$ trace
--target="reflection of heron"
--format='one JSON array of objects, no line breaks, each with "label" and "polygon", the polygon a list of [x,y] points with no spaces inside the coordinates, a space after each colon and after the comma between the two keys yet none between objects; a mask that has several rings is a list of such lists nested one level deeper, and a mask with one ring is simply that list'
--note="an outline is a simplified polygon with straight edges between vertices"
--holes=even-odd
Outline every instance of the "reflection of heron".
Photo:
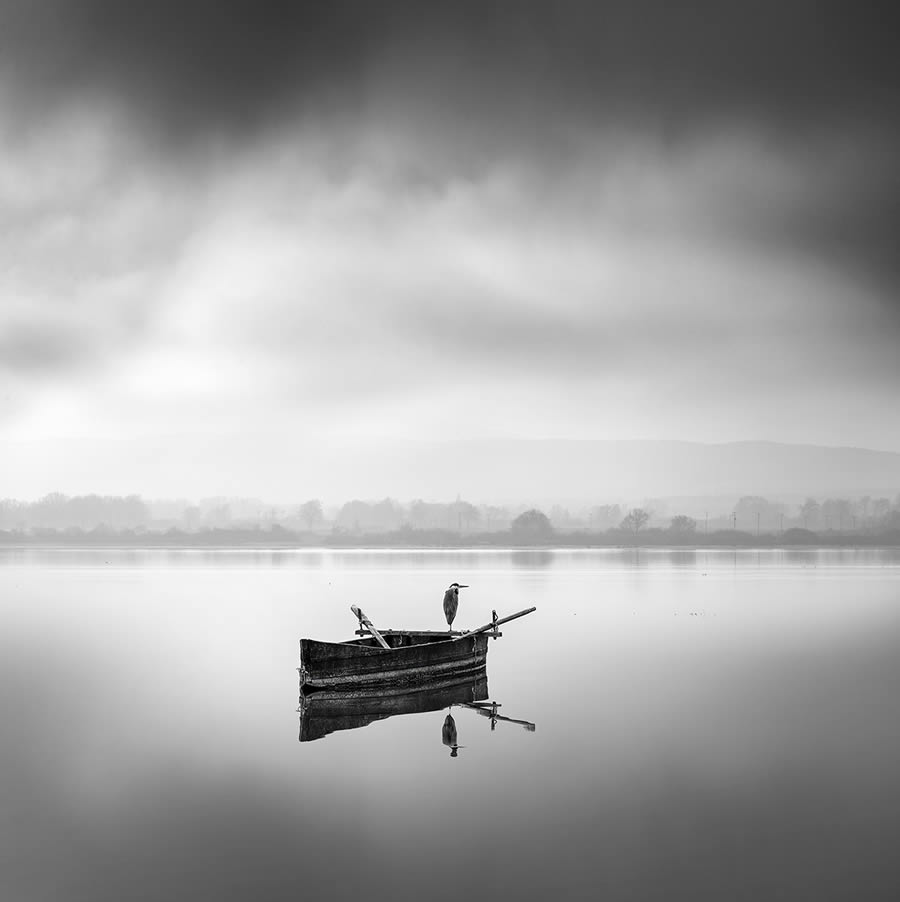
[{"label": "reflection of heron", "polygon": [[442,740],[443,744],[451,749],[451,757],[457,757],[459,748],[457,740],[458,738],[456,725],[452,714],[448,713],[445,719],[442,729]]},{"label": "reflection of heron", "polygon": [[457,613],[459,601],[458,596],[459,589],[469,587],[455,582],[444,592],[443,605],[443,610],[448,623],[448,627],[452,629],[452,625]]}]

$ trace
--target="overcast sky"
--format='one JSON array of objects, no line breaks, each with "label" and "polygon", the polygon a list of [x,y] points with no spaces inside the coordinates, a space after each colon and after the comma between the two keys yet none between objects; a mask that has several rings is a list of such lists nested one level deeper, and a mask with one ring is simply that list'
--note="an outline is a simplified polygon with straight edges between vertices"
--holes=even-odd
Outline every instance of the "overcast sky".
[{"label": "overcast sky", "polygon": [[[61,448],[70,438],[145,440],[172,451],[191,438],[356,445],[379,438],[532,437],[795,441],[900,450],[900,84],[894,3],[314,2],[0,0],[0,443],[43,442]],[[27,486],[91,491],[44,473],[20,473]],[[254,492],[252,458],[231,488]],[[140,492],[149,485],[122,460],[120,476]]]}]

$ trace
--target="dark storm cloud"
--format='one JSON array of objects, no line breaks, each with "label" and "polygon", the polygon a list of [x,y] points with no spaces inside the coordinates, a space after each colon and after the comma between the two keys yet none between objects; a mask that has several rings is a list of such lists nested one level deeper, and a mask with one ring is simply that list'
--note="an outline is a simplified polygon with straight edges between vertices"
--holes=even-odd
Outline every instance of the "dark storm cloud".
[{"label": "dark storm cloud", "polygon": [[657,123],[678,132],[721,117],[767,121],[790,130],[834,117],[895,128],[898,75],[893,5],[808,2],[760,4],[736,3],[460,2],[437,5],[418,2],[253,2],[246,0],[163,0],[150,4],[102,0],[32,2],[11,0],[2,14],[4,74],[29,104],[64,103],[75,94],[117,99],[159,134],[178,141],[210,134],[241,136],[295,113],[338,108],[357,113],[371,103],[373,86],[386,77],[399,105],[421,103],[439,123],[445,116],[474,115],[476,127],[502,112],[493,137],[508,135],[541,139],[543,131],[620,117]]},{"label": "dark storm cloud", "polygon": [[244,0],[167,0],[146,4],[106,0],[2,1],[0,72],[23,123],[76,103],[108,104],[126,115],[143,140],[169,155],[217,144],[237,145],[295,126],[310,125],[322,133],[321,167],[340,180],[372,162],[367,136],[381,128],[387,136],[386,169],[405,186],[440,184],[452,177],[476,178],[488,168],[519,160],[537,166],[536,180],[552,180],[579,158],[601,158],[610,134],[626,128],[670,148],[683,148],[725,129],[745,130],[814,156],[822,141],[844,140],[854,148],[855,169],[820,186],[823,200],[782,208],[781,198],[755,216],[736,208],[728,223],[796,249],[847,261],[861,270],[896,279],[897,168],[893,161],[900,150],[900,59],[894,38],[899,17],[892,3],[857,4],[800,0],[791,3],[509,2],[267,2]]},{"label": "dark storm cloud", "polygon": [[892,159],[884,160],[881,151],[872,155],[877,159],[860,160],[857,172],[823,185],[823,191],[809,203],[798,207],[775,208],[759,224],[770,244],[781,243],[792,251],[827,258],[838,265],[847,264],[877,283],[895,304],[893,311],[900,317],[900,304],[896,303],[891,287],[900,277],[900,255],[897,250],[900,233],[900,170],[893,155],[900,147],[890,149]]}]

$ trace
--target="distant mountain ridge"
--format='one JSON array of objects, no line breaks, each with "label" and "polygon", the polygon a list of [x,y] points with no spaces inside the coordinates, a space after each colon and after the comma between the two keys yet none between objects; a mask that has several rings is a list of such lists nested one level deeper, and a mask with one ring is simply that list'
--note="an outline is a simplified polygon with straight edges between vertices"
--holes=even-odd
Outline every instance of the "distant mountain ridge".
[{"label": "distant mountain ridge", "polygon": [[4,448],[4,465],[0,470],[0,496],[34,498],[55,490],[73,494],[139,494],[151,498],[227,495],[263,498],[284,503],[318,497],[327,502],[380,498],[446,500],[459,496],[477,503],[550,505],[555,504],[641,503],[645,498],[750,495],[812,497],[895,496],[900,490],[900,452],[755,441],[709,444],[684,441],[612,440],[362,440],[337,447],[309,438],[281,435],[262,436],[249,433],[229,436],[163,436],[138,441],[86,439],[8,443]]},{"label": "distant mountain ridge", "polygon": [[719,495],[893,495],[900,491],[900,453],[848,448],[755,441],[709,444],[680,441],[505,440],[452,442],[425,448],[417,464],[427,482],[444,482],[454,469],[470,477],[458,481],[466,486],[466,496],[549,499],[632,499],[650,496]]}]

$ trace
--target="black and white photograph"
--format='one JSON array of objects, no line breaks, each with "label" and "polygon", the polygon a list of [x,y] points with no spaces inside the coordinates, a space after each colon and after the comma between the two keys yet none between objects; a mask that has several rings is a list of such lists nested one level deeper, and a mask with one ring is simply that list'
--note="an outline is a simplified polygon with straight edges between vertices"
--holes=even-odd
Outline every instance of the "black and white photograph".
[{"label": "black and white photograph", "polygon": [[291,898],[364,902],[608,900],[612,902],[894,902],[900,892],[900,6],[878,0],[71,0],[0,0],[0,901],[14,902],[266,902]]}]

